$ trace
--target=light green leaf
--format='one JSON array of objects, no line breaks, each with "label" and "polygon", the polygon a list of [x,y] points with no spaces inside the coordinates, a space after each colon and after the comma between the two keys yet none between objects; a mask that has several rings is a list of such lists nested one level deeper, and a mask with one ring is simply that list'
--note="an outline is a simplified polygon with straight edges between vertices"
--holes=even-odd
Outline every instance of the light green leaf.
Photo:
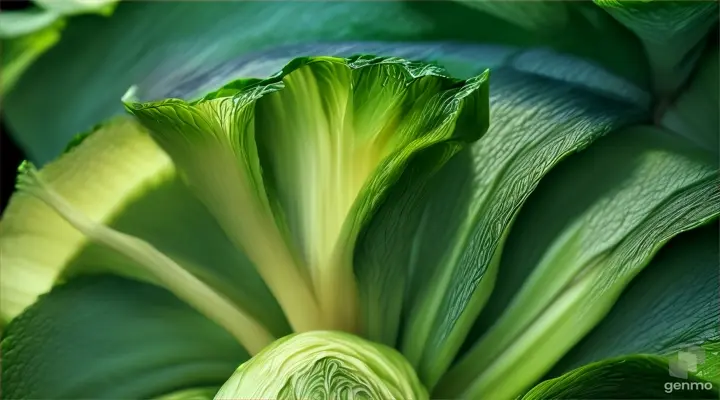
[{"label": "light green leaf", "polygon": [[[714,383],[716,389],[720,388],[720,342],[716,339],[705,343],[699,346],[682,349],[686,352],[694,350],[696,357],[701,357],[694,360],[697,362],[695,374],[699,377]],[[685,361],[685,366],[689,362],[692,369],[692,358],[685,354],[678,353],[670,356],[671,362],[676,359],[680,359]]]},{"label": "light green leaf", "polygon": [[[77,211],[94,220],[126,234],[144,239],[202,281],[258,320],[278,337],[289,333],[289,327],[277,303],[246,257],[237,251],[205,208],[179,179],[169,158],[135,122],[122,118],[105,124],[57,160],[40,170],[39,177]],[[3,278],[0,282],[0,308],[3,320],[7,322],[21,312],[55,284],[75,275],[108,271],[158,283],[157,277],[149,273],[138,263],[103,245],[91,243],[87,238],[41,201],[21,191],[13,195],[0,223],[0,255],[3,267]]]},{"label": "light green leaf", "polygon": [[65,399],[130,399],[158,397],[184,389],[213,387],[217,390],[241,362],[247,360],[248,355],[230,335],[163,289],[156,286],[114,276],[81,277],[56,288],[28,309],[10,324],[2,339],[3,367],[2,372],[3,398],[14,399],[28,398]]},{"label": "light green leaf", "polygon": [[[688,379],[677,378],[670,375],[668,361],[657,356],[639,354],[605,360],[578,368],[558,378],[546,381],[539,384],[523,396],[520,400],[572,399],[716,399],[720,396],[717,385],[692,374],[688,374]],[[717,364],[719,360],[712,361]]]},{"label": "light green leaf", "polygon": [[343,332],[314,331],[289,336],[278,340],[238,368],[229,380],[224,384],[215,397],[217,399],[391,399],[428,400],[427,392],[420,382],[415,372],[399,352],[392,348]]},{"label": "light green leaf", "polygon": [[33,2],[44,9],[57,14],[64,15],[71,15],[89,13],[96,13],[104,16],[108,16],[112,14],[119,0],[41,0],[33,0]]},{"label": "light green leaf", "polygon": [[440,76],[440,70],[423,64],[413,64],[397,59],[362,57],[348,59],[317,57],[294,60],[279,74],[266,81],[239,81],[192,104],[173,99],[156,103],[128,105],[128,109],[148,127],[156,140],[168,153],[237,247],[248,255],[282,306],[295,331],[301,332],[315,329],[340,329],[352,332],[357,329],[356,290],[352,267],[352,258],[356,237],[414,154],[438,145],[447,149],[447,154],[433,163],[438,167],[465,142],[475,140],[483,134],[488,125],[487,74],[463,82]]},{"label": "light green leaf", "polygon": [[[77,18],[66,30],[60,43],[43,56],[5,99],[7,120],[14,136],[32,160],[40,165],[56,157],[71,136],[123,111],[117,100],[133,85],[137,85],[140,98],[145,101],[173,97],[189,98],[215,88],[233,78],[253,76],[263,78],[276,71],[278,67],[263,68],[260,62],[254,63],[264,74],[227,76],[227,68],[233,68],[231,60],[253,60],[268,53],[283,54],[289,58],[311,55],[332,55],[377,54],[426,61],[435,61],[449,68],[454,77],[460,71],[467,73],[463,78],[482,73],[487,58],[506,59],[518,50],[533,47],[552,48],[571,53],[571,35],[558,36],[560,43],[547,42],[548,38],[526,31],[490,15],[448,2],[167,2],[145,2],[129,1],[120,3],[111,18],[91,17]],[[646,75],[643,55],[639,44],[613,47],[609,70],[641,85]],[[600,34],[592,45],[585,43],[574,49],[585,53],[611,42]],[[481,52],[471,47],[473,43],[496,44]],[[318,45],[318,47],[292,53],[293,46]],[[198,85],[210,82],[210,78],[219,79],[198,92]],[[48,91],[63,96],[37,96]],[[43,118],[36,118],[36,110],[43,110]]]},{"label": "light green leaf", "polygon": [[713,27],[717,26],[719,9],[717,1],[690,0],[671,1],[657,0],[626,1],[614,0],[594,0],[595,4],[603,8],[640,38],[644,46],[650,61],[655,83],[655,89],[662,95],[673,95],[691,73],[701,53],[709,33]]},{"label": "light green leaf", "polygon": [[660,124],[664,127],[685,137],[701,147],[716,153],[720,152],[720,95],[717,89],[720,85],[719,51],[717,45],[710,45],[700,61],[688,85],[679,96],[660,117]]},{"label": "light green leaf", "polygon": [[704,154],[692,149],[683,141],[658,128],[636,127],[616,132],[564,163],[541,183],[518,216],[504,251],[500,269],[532,271],[508,306],[490,328],[448,373],[438,385],[436,394],[443,397],[467,396],[471,397],[510,398],[520,393],[549,370],[554,363],[604,317],[629,281],[646,265],[661,246],[675,235],[709,221],[720,213],[720,188],[717,177],[717,166]]},{"label": "light green leaf", "polygon": [[[16,11],[7,11],[0,13],[0,38],[5,39],[29,35],[35,32],[49,27],[58,20],[60,16],[56,13],[46,11],[36,8]],[[3,57],[9,59],[13,59],[16,57],[11,57],[4,55]]]},{"label": "light green leaf", "polygon": [[618,300],[609,314],[556,365],[549,375],[556,376],[582,365],[608,358],[639,353],[646,354],[667,355],[692,346],[698,346],[706,342],[720,340],[716,322],[720,319],[720,310],[717,306],[720,290],[717,283],[720,279],[718,223],[713,223],[680,235],[666,244],[649,265],[633,279]]},{"label": "light green leaf", "polygon": [[[363,303],[366,334],[373,340],[394,346],[400,340],[403,352],[417,370],[423,381],[432,386],[450,364],[492,288],[497,267],[497,256],[515,213],[546,172],[562,158],[584,147],[602,135],[642,116],[640,109],[614,98],[609,99],[578,83],[552,79],[542,72],[563,67],[563,60],[547,56],[543,67],[533,68],[537,74],[506,68],[494,69],[491,87],[491,126],[486,136],[456,156],[423,188],[424,180],[415,180],[412,175],[425,173],[422,159],[410,166],[406,175],[361,239],[354,261]],[[589,82],[604,72],[593,67],[575,70]]]}]

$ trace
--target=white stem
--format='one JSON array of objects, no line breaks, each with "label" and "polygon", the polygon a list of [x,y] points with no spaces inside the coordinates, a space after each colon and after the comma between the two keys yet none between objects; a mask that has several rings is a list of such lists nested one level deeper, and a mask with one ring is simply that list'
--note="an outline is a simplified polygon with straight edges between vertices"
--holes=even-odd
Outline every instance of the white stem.
[{"label": "white stem", "polygon": [[262,325],[245,312],[237,307],[146,241],[120,232],[100,223],[94,221],[68,203],[64,198],[43,182],[39,175],[32,167],[28,167],[20,177],[18,188],[23,191],[36,197],[53,209],[70,224],[93,241],[107,246],[125,255],[153,274],[163,286],[206,316],[224,328],[236,338],[250,354],[255,354],[268,345],[275,339]]}]

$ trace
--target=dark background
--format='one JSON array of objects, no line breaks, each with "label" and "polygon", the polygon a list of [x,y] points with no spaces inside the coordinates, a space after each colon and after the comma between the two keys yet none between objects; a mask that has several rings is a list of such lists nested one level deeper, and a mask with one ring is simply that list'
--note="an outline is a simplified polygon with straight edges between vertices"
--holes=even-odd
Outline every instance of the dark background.
[{"label": "dark background", "polygon": [[[13,191],[14,187],[17,168],[25,157],[24,154],[15,143],[9,134],[9,129],[3,113],[0,117],[0,214],[4,211],[9,198]],[[30,6],[29,1],[10,0],[0,1],[0,12],[4,10],[14,10],[26,8]],[[0,103],[0,109],[4,108]]]}]

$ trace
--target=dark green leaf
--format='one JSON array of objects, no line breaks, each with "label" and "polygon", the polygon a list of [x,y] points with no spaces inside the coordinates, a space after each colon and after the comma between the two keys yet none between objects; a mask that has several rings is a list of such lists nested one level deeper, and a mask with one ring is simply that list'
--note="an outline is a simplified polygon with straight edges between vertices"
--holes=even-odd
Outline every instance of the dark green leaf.
[{"label": "dark green leaf", "polygon": [[[576,156],[570,158],[542,182],[516,219],[503,253],[498,284],[487,308],[477,321],[487,328],[479,340],[448,373],[439,385],[437,394],[443,396],[485,396],[501,398],[517,395],[548,371],[551,366],[605,316],[627,283],[644,267],[663,244],[677,234],[700,225],[717,216],[720,211],[720,193],[716,167],[706,156],[684,141],[656,128],[635,127],[616,132]],[[524,362],[532,357],[533,363]]]},{"label": "dark green leaf", "polygon": [[720,58],[717,44],[709,45],[706,52],[700,60],[696,69],[688,85],[669,107],[665,110],[659,110],[664,113],[659,115],[662,126],[679,134],[701,147],[715,153],[717,158],[720,151],[720,90],[720,71],[719,62]]},{"label": "dark green leaf", "polygon": [[597,327],[574,347],[551,371],[550,376],[557,376],[578,366],[612,357],[640,353],[644,354],[667,355],[691,346],[698,346],[708,341],[720,340],[717,324],[720,319],[720,264],[718,224],[713,223],[678,236],[668,243],[645,269],[633,279],[610,312]]},{"label": "dark green leaf", "polygon": [[603,8],[637,35],[642,41],[650,61],[655,83],[655,88],[661,95],[673,95],[691,73],[701,53],[710,30],[718,24],[718,1],[692,0],[669,1],[661,0],[594,0],[596,4]]},{"label": "dark green leaf", "polygon": [[55,289],[29,308],[9,325],[2,340],[3,366],[2,372],[3,398],[88,399],[152,398],[190,388],[220,387],[248,355],[230,335],[160,287],[112,276],[80,277]]},{"label": "dark green leaf", "polygon": [[[64,32],[61,42],[36,62],[5,100],[7,118],[16,137],[34,162],[42,164],[55,157],[72,136],[122,111],[119,99],[132,85],[136,85],[141,100],[155,100],[166,97],[177,87],[198,87],[198,78],[204,80],[213,75],[218,79],[198,92],[215,89],[232,77],[217,69],[223,62],[240,57],[257,58],[259,52],[275,49],[282,53],[290,51],[278,47],[325,42],[325,47],[304,49],[305,54],[288,54],[289,58],[299,55],[348,55],[359,52],[406,57],[439,62],[448,67],[468,72],[468,65],[481,65],[473,73],[484,71],[486,57],[505,60],[518,49],[496,48],[484,54],[449,43],[483,43],[524,47],[548,47],[592,56],[594,46],[567,35],[558,36],[559,43],[547,43],[548,38],[518,29],[512,24],[454,3],[442,2],[220,2],[121,2],[110,19],[96,16],[78,16]],[[643,56],[637,45],[613,46],[613,54],[609,61],[610,69],[642,85],[644,74]],[[594,43],[600,47],[609,41],[600,34]],[[378,41],[383,41],[385,51],[376,51]],[[276,66],[267,71],[263,69],[262,77],[275,72]],[[241,76],[249,76],[251,71],[245,70]],[[37,118],[38,110],[42,110],[43,118]],[[415,46],[410,53],[404,47]]]},{"label": "dark green leaf", "polygon": [[[394,198],[380,213],[366,233],[356,257],[356,268],[366,314],[365,325],[370,339],[393,345],[401,335],[401,348],[426,384],[431,388],[452,361],[469,329],[491,291],[497,267],[497,256],[515,213],[548,170],[567,155],[583,148],[602,135],[641,116],[641,110],[627,103],[608,98],[579,83],[591,82],[604,72],[591,67],[582,70],[585,81],[569,83],[540,73],[564,64],[548,55],[544,67],[535,69],[538,73],[520,72],[512,68],[500,68],[493,71],[491,81],[491,126],[486,136],[451,160],[424,189],[421,180],[413,181],[413,175],[425,173],[422,159],[408,170],[405,182],[395,189]],[[409,270],[398,267],[409,265]]]}]

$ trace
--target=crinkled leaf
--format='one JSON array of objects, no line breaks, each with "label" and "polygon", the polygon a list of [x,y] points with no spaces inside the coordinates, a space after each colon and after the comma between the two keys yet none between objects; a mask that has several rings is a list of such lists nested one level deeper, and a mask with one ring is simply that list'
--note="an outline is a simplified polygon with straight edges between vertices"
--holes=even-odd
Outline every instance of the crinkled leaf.
[{"label": "crinkled leaf", "polygon": [[698,346],[710,341],[720,341],[717,324],[720,319],[720,280],[718,223],[713,224],[682,234],[668,243],[645,269],[634,278],[617,301],[610,313],[555,366],[549,375],[556,376],[582,365],[608,358],[639,353],[645,354],[668,355],[692,346]]},{"label": "crinkled leaf", "polygon": [[355,331],[357,322],[352,257],[356,237],[414,154],[438,145],[446,146],[448,153],[432,163],[438,167],[465,142],[475,140],[487,129],[487,73],[464,82],[443,77],[437,68],[396,59],[361,57],[349,59],[314,57],[294,60],[281,73],[266,81],[242,81],[234,83],[193,103],[171,100],[156,103],[128,105],[128,109],[149,127],[153,136],[168,153],[237,247],[246,252],[281,304],[296,331],[325,328]]},{"label": "crinkled leaf", "polygon": [[[493,324],[438,384],[437,395],[451,397],[455,396],[505,398],[519,394],[543,374],[567,351],[604,317],[629,281],[648,263],[656,251],[674,235],[704,223],[720,214],[720,188],[717,177],[717,168],[706,155],[691,148],[683,141],[655,127],[636,127],[614,133],[582,153],[570,158],[542,182],[516,219],[502,257],[499,282],[487,309],[477,320],[483,325]],[[525,277],[518,293],[512,291],[512,284]]]},{"label": "crinkled leaf", "polygon": [[[281,336],[289,332],[289,327],[277,303],[246,257],[235,248],[201,202],[196,199],[177,175],[169,158],[136,123],[126,117],[106,123],[61,157],[41,170],[39,176],[73,207],[90,218],[125,233],[146,240],[208,285],[261,321],[276,335]],[[4,321],[10,320],[58,282],[74,275],[106,271],[156,282],[156,277],[148,274],[141,266],[121,254],[102,245],[92,243],[52,209],[27,193],[18,192],[13,195],[0,223],[0,250],[3,268],[3,278],[0,282],[0,309]]]},{"label": "crinkled leaf", "polygon": [[[42,164],[55,157],[72,135],[88,129],[96,123],[123,111],[117,101],[131,85],[137,85],[140,98],[147,100],[202,94],[198,92],[177,94],[173,90],[179,87],[192,87],[213,74],[221,80],[203,89],[208,90],[224,84],[229,77],[216,68],[224,62],[239,57],[257,58],[259,53],[274,49],[287,52],[282,46],[309,45],[325,41],[326,47],[295,53],[288,56],[375,54],[438,62],[444,66],[473,72],[460,77],[468,77],[482,72],[486,66],[481,63],[486,56],[466,47],[472,42],[524,47],[549,47],[567,51],[563,44],[548,43],[547,39],[486,14],[447,2],[139,2],[121,2],[111,18],[78,16],[64,33],[61,42],[33,66],[6,99],[6,115],[17,140],[33,161]],[[630,71],[617,71],[620,75],[642,83],[643,53],[635,46],[620,46],[611,61],[630,67]],[[492,56],[504,58],[507,51],[499,48]],[[275,66],[258,77],[264,78],[277,70]],[[583,43],[579,50],[593,49],[593,45]],[[63,96],[37,96],[49,91]],[[376,51],[378,41],[386,41],[380,51]],[[38,109],[43,109],[43,118],[35,118]],[[598,46],[610,41],[600,37]],[[416,46],[411,53],[407,53],[406,46]]]},{"label": "crinkled leaf", "polygon": [[415,372],[398,351],[390,347],[375,343],[345,332],[313,331],[288,336],[278,340],[238,368],[217,393],[215,399],[328,399],[343,398],[428,400],[427,390],[423,387]]},{"label": "crinkled leaf", "polygon": [[655,83],[655,89],[662,95],[673,95],[691,73],[701,53],[710,30],[718,24],[718,2],[697,0],[683,1],[643,0],[624,1],[616,0],[594,0],[595,4],[603,8],[640,38],[644,46],[650,61]]},{"label": "crinkled leaf", "polygon": [[[423,175],[426,168],[422,159],[411,165],[404,178],[363,236],[355,261],[365,313],[366,334],[374,340],[393,345],[400,339],[403,352],[417,369],[423,381],[431,387],[450,364],[492,288],[497,267],[497,255],[516,211],[547,171],[563,157],[584,147],[606,133],[642,116],[641,110],[629,104],[593,91],[592,86],[552,79],[546,71],[560,72],[567,59],[545,54],[544,65],[519,71],[512,68],[495,68],[491,85],[491,125],[487,134],[469,149],[458,154],[425,186],[425,180],[412,178],[417,174]],[[580,75],[590,82],[605,72],[587,65]]]},{"label": "crinkled leaf", "polygon": [[115,276],[81,277],[54,289],[29,308],[9,325],[2,339],[3,366],[2,370],[3,398],[84,399],[155,398],[184,389],[214,387],[216,391],[248,355],[229,334],[165,290],[155,286]]}]

